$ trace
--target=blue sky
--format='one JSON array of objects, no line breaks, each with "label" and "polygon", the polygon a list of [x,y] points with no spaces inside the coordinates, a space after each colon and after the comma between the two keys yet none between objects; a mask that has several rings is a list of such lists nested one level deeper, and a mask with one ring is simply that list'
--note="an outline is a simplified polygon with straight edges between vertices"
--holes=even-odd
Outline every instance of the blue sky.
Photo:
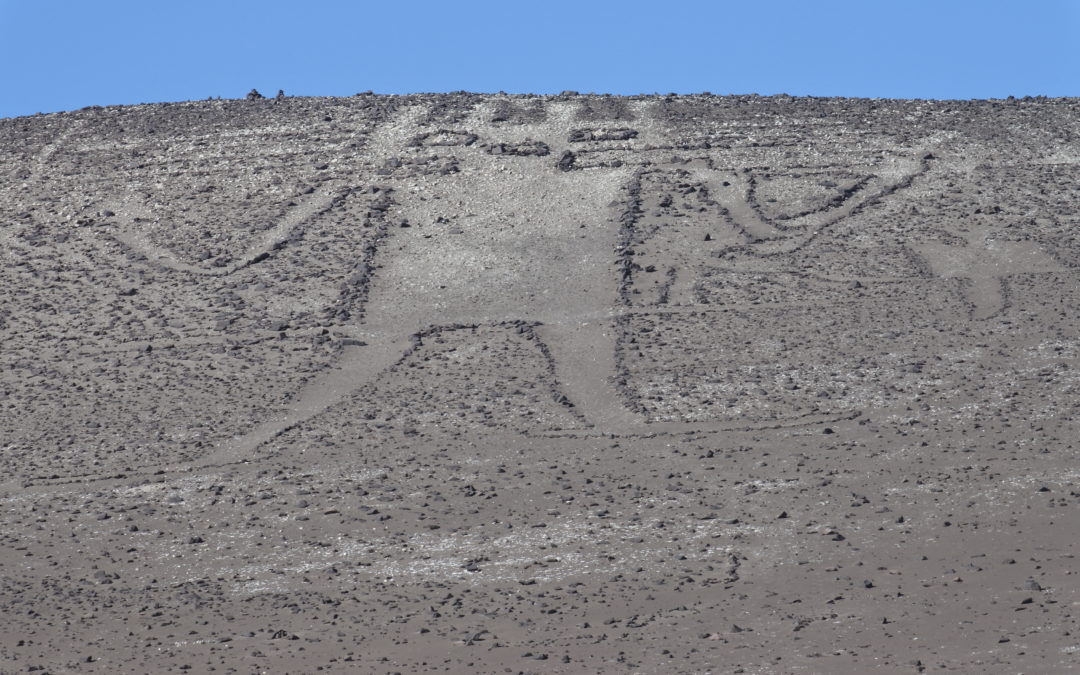
[{"label": "blue sky", "polygon": [[0,0],[0,118],[98,105],[242,96],[254,86],[266,94],[349,95],[368,90],[384,93],[455,90],[554,93],[564,90],[617,94],[695,92],[922,98],[977,98],[1033,95],[1080,96],[1080,0],[975,1],[925,0],[762,0],[669,2],[530,0],[471,1],[467,0],[283,1]]}]

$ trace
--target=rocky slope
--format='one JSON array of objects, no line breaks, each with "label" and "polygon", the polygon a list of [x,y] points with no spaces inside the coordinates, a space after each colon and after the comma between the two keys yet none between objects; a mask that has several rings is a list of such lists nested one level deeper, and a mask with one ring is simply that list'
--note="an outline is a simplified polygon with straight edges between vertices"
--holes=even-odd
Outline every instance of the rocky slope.
[{"label": "rocky slope", "polygon": [[663,673],[1068,672],[1080,668],[1078,405],[1080,401],[1080,101],[1035,99],[975,102],[689,96],[650,97],[473,95],[465,94],[164,103],[0,120],[0,669],[4,672],[276,672]]}]

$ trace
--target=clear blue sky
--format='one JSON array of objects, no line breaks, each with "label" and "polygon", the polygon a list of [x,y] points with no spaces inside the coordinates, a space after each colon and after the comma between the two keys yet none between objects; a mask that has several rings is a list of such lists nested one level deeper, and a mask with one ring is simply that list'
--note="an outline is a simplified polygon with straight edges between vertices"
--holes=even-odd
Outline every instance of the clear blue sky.
[{"label": "clear blue sky", "polygon": [[239,0],[0,0],[0,117],[112,104],[243,96],[252,86],[271,96],[280,88],[294,95],[349,95],[368,90],[384,93],[455,90],[554,93],[565,90],[616,94],[694,92],[937,98],[977,98],[1033,95],[1080,96],[1080,0],[792,0],[632,1],[498,0],[257,1]]}]

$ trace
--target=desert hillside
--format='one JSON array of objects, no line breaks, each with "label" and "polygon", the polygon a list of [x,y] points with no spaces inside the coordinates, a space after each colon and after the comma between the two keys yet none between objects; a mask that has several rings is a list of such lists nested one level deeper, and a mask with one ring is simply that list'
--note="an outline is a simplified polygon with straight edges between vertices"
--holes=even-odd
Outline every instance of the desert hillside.
[{"label": "desert hillside", "polygon": [[0,121],[0,671],[54,673],[221,672],[679,673],[1074,672],[1080,665],[1080,99],[926,101],[702,96],[609,97],[568,93],[558,96],[461,94],[213,101],[110,107]]}]

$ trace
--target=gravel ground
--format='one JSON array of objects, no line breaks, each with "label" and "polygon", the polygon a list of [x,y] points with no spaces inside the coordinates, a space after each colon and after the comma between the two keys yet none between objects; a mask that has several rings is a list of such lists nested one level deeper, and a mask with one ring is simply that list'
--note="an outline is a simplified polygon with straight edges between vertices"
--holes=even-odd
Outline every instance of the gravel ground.
[{"label": "gravel ground", "polygon": [[193,102],[100,108],[0,121],[0,672],[219,673],[1062,673],[1080,671],[1080,457],[1080,235],[1080,101],[1069,99],[930,101],[694,96],[610,97],[568,93],[558,96],[454,94]]}]

